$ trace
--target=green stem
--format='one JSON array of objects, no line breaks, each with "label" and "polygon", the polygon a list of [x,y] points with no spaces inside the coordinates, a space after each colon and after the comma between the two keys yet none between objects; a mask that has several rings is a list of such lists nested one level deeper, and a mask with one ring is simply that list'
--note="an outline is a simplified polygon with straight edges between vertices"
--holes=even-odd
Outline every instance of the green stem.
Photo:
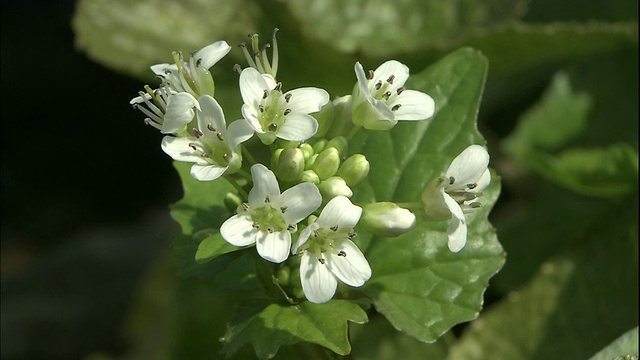
[{"label": "green stem", "polygon": [[250,152],[249,151],[245,146],[241,146],[241,149],[242,153],[252,166],[253,165],[257,163],[257,162]]},{"label": "green stem", "polygon": [[224,175],[224,178],[233,186],[234,186],[243,199],[248,199],[248,193],[237,183],[235,179],[234,179],[229,175]]},{"label": "green stem", "polygon": [[347,140],[349,140],[360,130],[361,126],[357,125],[351,129],[346,137]]}]

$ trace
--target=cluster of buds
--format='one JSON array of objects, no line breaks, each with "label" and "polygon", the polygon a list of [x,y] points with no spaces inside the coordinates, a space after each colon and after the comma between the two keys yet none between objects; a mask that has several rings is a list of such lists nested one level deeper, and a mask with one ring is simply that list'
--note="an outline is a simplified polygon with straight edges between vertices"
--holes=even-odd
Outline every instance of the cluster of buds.
[{"label": "cluster of buds", "polygon": [[[130,103],[148,117],[144,121],[165,134],[161,148],[176,161],[193,163],[190,174],[199,181],[227,180],[238,190],[223,199],[237,212],[224,222],[219,230],[224,240],[238,247],[254,245],[260,257],[277,267],[278,282],[291,286],[291,295],[317,303],[326,302],[335,296],[338,281],[353,287],[360,287],[372,276],[371,267],[356,243],[357,230],[388,237],[398,236],[415,228],[417,211],[424,220],[451,220],[449,231],[449,246],[452,251],[460,251],[466,241],[466,223],[463,214],[480,205],[475,199],[489,182],[488,155],[482,146],[472,145],[456,158],[444,175],[431,181],[422,194],[422,201],[402,206],[392,202],[355,204],[350,200],[369,173],[370,163],[363,154],[349,153],[349,141],[358,130],[389,131],[401,120],[416,121],[430,119],[435,113],[435,102],[429,95],[403,87],[410,74],[408,67],[397,61],[386,61],[375,70],[366,72],[360,63],[355,63],[355,83],[352,93],[331,99],[324,89],[309,87],[288,90],[276,79],[279,67],[278,48],[274,30],[271,43],[261,48],[256,34],[250,35],[251,43],[240,45],[249,66],[243,69],[239,64],[234,68],[239,74],[239,87],[243,102],[241,119],[228,121],[221,106],[215,98],[215,82],[209,70],[232,49],[225,41],[218,41],[192,54],[186,61],[180,53],[173,53],[174,64],[156,64],[150,68],[162,82],[156,90],[148,86]],[[271,157],[265,163],[256,162],[257,155],[267,151]],[[272,60],[267,57],[267,48],[272,48]]]}]

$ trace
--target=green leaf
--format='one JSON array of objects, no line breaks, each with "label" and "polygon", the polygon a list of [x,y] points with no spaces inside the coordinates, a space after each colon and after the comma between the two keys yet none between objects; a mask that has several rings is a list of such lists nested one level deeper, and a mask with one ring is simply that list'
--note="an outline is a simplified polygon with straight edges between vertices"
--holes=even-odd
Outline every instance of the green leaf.
[{"label": "green leaf", "polygon": [[524,13],[527,1],[523,0],[512,1],[504,0],[483,1],[479,0],[465,1],[412,0],[406,1],[387,1],[383,0],[365,1],[346,1],[334,0],[311,3],[297,0],[287,0],[286,4],[293,15],[299,20],[303,31],[308,37],[317,39],[343,52],[351,53],[358,52],[366,55],[385,56],[395,53],[427,48],[450,45],[454,39],[460,38],[475,28],[491,26],[516,18]]},{"label": "green leaf", "polygon": [[347,337],[347,321],[362,323],[367,322],[367,315],[359,306],[350,301],[342,300],[333,300],[323,304],[314,304],[306,301],[294,306],[279,304],[271,304],[262,310],[249,316],[242,321],[233,321],[234,325],[229,327],[223,339],[224,346],[223,350],[229,356],[233,355],[242,345],[249,343],[253,345],[257,356],[261,359],[272,358],[282,345],[294,344],[303,341],[317,344],[325,347],[341,355],[346,355],[352,350]]},{"label": "green leaf", "polygon": [[223,221],[227,219],[230,215],[224,206],[223,199],[228,192],[233,192],[234,188],[223,179],[205,182],[194,179],[190,174],[191,163],[174,162],[174,166],[178,172],[183,185],[184,195],[182,199],[171,206],[171,215],[174,220],[179,223],[182,229],[182,235],[175,239],[172,245],[173,251],[179,258],[181,271],[184,275],[208,275],[217,273],[223,265],[219,263],[213,263],[203,264],[223,254],[243,249],[228,244],[220,237],[218,231]]},{"label": "green leaf", "polygon": [[[504,262],[504,253],[487,218],[489,212],[499,193],[499,180],[493,173],[493,181],[481,200],[483,207],[468,217],[469,231],[467,246],[459,253],[451,253],[447,247],[447,222],[420,222],[413,231],[396,238],[372,238],[366,250],[366,256],[372,268],[373,275],[362,290],[373,298],[375,306],[395,327],[422,341],[433,342],[455,324],[474,319],[482,308],[483,297],[489,278],[501,268]],[[357,201],[420,201],[421,191],[430,180],[443,174],[451,161],[468,145],[485,143],[476,128],[476,116],[487,70],[487,60],[477,51],[468,48],[456,51],[409,80],[407,88],[426,92],[436,100],[436,114],[432,120],[417,122],[401,122],[390,132],[366,132],[354,139],[354,152],[363,152],[372,165],[367,181],[359,185]]]},{"label": "green leaf", "polygon": [[527,286],[511,294],[492,307],[471,325],[452,349],[450,359],[546,359],[586,359],[622,333],[638,324],[638,295],[637,198],[623,203],[613,205],[608,212],[597,221],[584,225],[588,227],[583,243],[543,264],[538,273]]},{"label": "green leaf", "polygon": [[631,356],[637,357],[639,353],[639,335],[638,326],[633,329],[628,331],[622,335],[613,342],[589,359],[591,360],[631,360]]}]

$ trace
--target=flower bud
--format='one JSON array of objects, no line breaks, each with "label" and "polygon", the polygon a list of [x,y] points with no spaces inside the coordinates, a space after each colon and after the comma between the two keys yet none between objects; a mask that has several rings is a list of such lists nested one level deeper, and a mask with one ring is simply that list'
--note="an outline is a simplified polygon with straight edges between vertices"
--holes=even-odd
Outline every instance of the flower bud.
[{"label": "flower bud", "polygon": [[348,197],[352,197],[353,193],[349,187],[343,179],[339,177],[331,177],[319,183],[318,188],[322,196],[322,202],[325,204],[335,196],[342,195]]},{"label": "flower bud", "polygon": [[305,162],[309,161],[309,160],[315,153],[312,146],[311,145],[307,143],[304,143],[300,145],[299,148],[303,153]]},{"label": "flower bud", "polygon": [[302,174],[300,180],[302,182],[308,182],[313,183],[316,185],[320,184],[320,179],[316,173],[312,170],[304,170]]},{"label": "flower bud", "polygon": [[316,132],[313,137],[316,138],[323,138],[331,127],[333,123],[334,109],[333,103],[329,100],[317,113],[309,114],[316,119],[318,123],[318,128]]},{"label": "flower bud", "polygon": [[327,148],[332,147],[337,149],[341,158],[346,155],[347,149],[348,151],[348,143],[347,139],[343,136],[339,136],[330,140],[327,144]]},{"label": "flower bud", "polygon": [[291,276],[291,270],[289,266],[285,265],[279,265],[277,268],[276,278],[277,278],[279,284],[283,286],[287,286],[290,284]]},{"label": "flower bud", "polygon": [[363,206],[363,212],[359,223],[362,225],[365,230],[374,234],[390,237],[395,237],[411,230],[415,225],[416,219],[414,214],[410,211],[400,207],[394,203],[388,202],[380,202],[376,203],[371,203]]},{"label": "flower bud", "polygon": [[321,139],[314,143],[313,148],[315,154],[319,154],[321,152],[326,148],[328,141],[327,139]]},{"label": "flower bud", "polygon": [[242,202],[242,200],[237,194],[232,192],[229,192],[225,195],[224,200],[224,204],[227,210],[231,213],[235,213]]},{"label": "flower bud", "polygon": [[279,157],[275,172],[281,180],[291,182],[297,180],[301,175],[305,167],[304,154],[299,148],[284,148]]},{"label": "flower bud", "polygon": [[431,181],[424,189],[421,197],[422,201],[423,218],[427,221],[437,221],[450,219],[452,215],[444,199],[444,185],[449,181],[444,177],[440,177]]},{"label": "flower bud", "polygon": [[279,160],[279,158],[281,154],[284,149],[280,148],[278,149],[276,149],[271,158],[270,167],[271,169],[275,169],[277,167]]},{"label": "flower bud", "polygon": [[368,174],[370,167],[369,163],[364,155],[360,154],[355,154],[344,161],[338,170],[336,175],[344,179],[348,186],[353,186],[357,184],[363,180]]},{"label": "flower bud", "polygon": [[317,173],[321,180],[325,180],[334,175],[338,169],[340,165],[340,157],[339,153],[337,149],[332,147],[328,147],[319,154],[311,168],[313,170]]}]

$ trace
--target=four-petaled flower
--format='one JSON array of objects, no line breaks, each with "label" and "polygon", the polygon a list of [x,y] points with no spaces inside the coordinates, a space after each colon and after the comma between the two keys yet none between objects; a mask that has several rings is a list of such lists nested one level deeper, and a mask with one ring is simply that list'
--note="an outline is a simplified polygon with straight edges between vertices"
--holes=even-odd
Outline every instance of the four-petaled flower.
[{"label": "four-petaled flower", "polygon": [[287,259],[291,246],[291,233],[297,231],[297,223],[308,216],[321,205],[321,196],[316,186],[311,183],[304,183],[291,187],[280,194],[280,189],[274,173],[261,164],[257,164],[250,167],[254,185],[248,196],[248,203],[242,204],[238,209],[238,214],[231,217],[222,224],[220,232],[224,239],[231,244],[237,246],[244,246],[256,243],[256,247],[260,256],[269,261],[276,263],[280,263]]},{"label": "four-petaled flower", "polygon": [[448,229],[448,247],[453,252],[459,252],[466,244],[467,234],[467,226],[464,214],[481,205],[475,200],[481,191],[489,185],[491,178],[488,167],[489,161],[489,155],[485,148],[479,145],[471,145],[464,150],[451,163],[444,176],[432,180],[423,191],[422,198],[424,215],[426,220],[438,220],[451,219]]},{"label": "four-petaled flower", "polygon": [[[195,163],[191,169],[191,175],[195,178],[202,181],[214,180],[226,173],[236,172],[241,166],[242,158],[240,152],[235,148],[241,143],[249,139],[253,134],[253,130],[242,120],[231,123],[227,131],[225,119],[222,109],[215,99],[208,95],[203,95],[198,102],[197,119],[198,127],[193,129],[193,137],[182,137],[164,136],[162,143],[162,149],[175,160]],[[171,95],[171,99],[180,94]]]},{"label": "four-petaled flower", "polygon": [[303,141],[309,139],[316,133],[318,126],[317,120],[308,114],[316,112],[329,101],[329,94],[323,89],[310,87],[295,89],[282,94],[281,83],[276,83],[275,79],[269,74],[263,74],[251,67],[242,70],[239,81],[241,94],[244,102],[241,110],[244,118],[254,129],[264,144],[270,144],[274,142],[276,137],[292,141]]},{"label": "four-petaled flower", "polygon": [[369,130],[388,130],[397,124],[398,120],[423,120],[433,116],[435,109],[435,102],[429,95],[415,90],[406,90],[403,86],[409,76],[409,69],[406,65],[394,60],[383,63],[375,70],[366,74],[361,64],[356,62],[355,69],[357,80],[353,93],[353,122]]},{"label": "four-petaled flower", "polygon": [[362,208],[352,204],[348,198],[343,196],[337,196],[328,202],[318,218],[302,231],[296,244],[292,250],[294,254],[301,254],[300,274],[303,291],[307,299],[314,303],[323,303],[329,301],[335,293],[337,286],[337,279],[348,285],[356,287],[362,286],[371,276],[371,269],[365,257],[355,244],[350,240],[357,235],[353,229],[359,220],[362,213]]},{"label": "four-petaled flower", "polygon": [[184,61],[180,53],[173,53],[175,64],[164,63],[151,66],[151,70],[159,77],[163,79],[163,85],[169,86],[174,92],[186,92],[197,98],[203,95],[214,96],[214,82],[209,70],[212,66],[230,52],[231,48],[225,41],[219,41],[205,47],[191,55],[188,62]]}]

